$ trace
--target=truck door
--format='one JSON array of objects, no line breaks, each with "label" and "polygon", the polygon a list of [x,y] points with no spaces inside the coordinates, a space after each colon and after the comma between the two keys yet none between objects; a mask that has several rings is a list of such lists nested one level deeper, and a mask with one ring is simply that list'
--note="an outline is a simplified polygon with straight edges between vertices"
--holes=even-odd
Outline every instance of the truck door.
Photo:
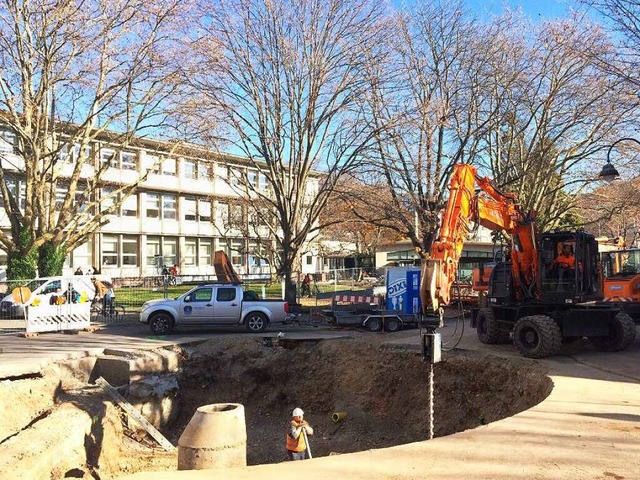
[{"label": "truck door", "polygon": [[241,298],[238,298],[239,289],[232,286],[230,287],[217,287],[216,292],[216,297],[214,313],[215,319],[215,323],[222,324],[234,324],[239,321],[241,312]]},{"label": "truck door", "polygon": [[183,298],[182,303],[180,307],[181,323],[185,325],[190,325],[207,323],[211,323],[213,318],[214,310],[212,299],[213,287],[202,287],[194,290]]}]

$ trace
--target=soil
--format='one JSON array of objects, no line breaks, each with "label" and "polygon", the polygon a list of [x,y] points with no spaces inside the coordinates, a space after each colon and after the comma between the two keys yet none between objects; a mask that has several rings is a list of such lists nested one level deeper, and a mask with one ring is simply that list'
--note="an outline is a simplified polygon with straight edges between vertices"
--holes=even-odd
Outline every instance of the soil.
[{"label": "soil", "polygon": [[[244,404],[247,428],[248,465],[280,462],[286,459],[285,436],[294,407],[301,407],[315,434],[310,441],[314,457],[378,448],[428,439],[428,368],[415,350],[384,345],[372,335],[363,338],[314,342],[270,339],[250,339],[209,342],[190,352],[191,358],[180,378],[180,413],[176,423],[163,432],[174,444],[198,407],[206,404],[231,402]],[[526,360],[509,360],[466,354],[449,354],[447,360],[436,365],[434,370],[435,400],[434,412],[435,436],[446,435],[500,419],[531,407],[545,398],[551,392],[552,382],[537,366]],[[336,412],[346,412],[346,419],[334,424],[331,415]]]},{"label": "soil", "polygon": [[[219,338],[184,350],[187,361],[179,376],[179,411],[175,421],[160,431],[175,445],[198,406],[216,403],[242,403],[245,408],[247,432],[247,459],[249,465],[285,461],[285,435],[294,407],[301,407],[316,432],[310,441],[314,457],[345,453],[418,441],[428,438],[428,367],[414,348],[383,345],[384,336],[364,335],[352,339],[305,341],[251,337],[243,338]],[[455,351],[446,353],[445,360],[434,367],[435,399],[435,436],[443,436],[497,420],[527,409],[543,400],[551,391],[552,383],[538,365],[523,359],[505,359]],[[58,403],[72,404],[86,412],[94,419],[91,433],[85,443],[89,465],[79,465],[73,477],[105,480],[140,471],[176,470],[178,453],[163,452],[152,439],[126,427],[126,417],[94,386],[80,385],[67,379],[74,388],[66,387],[58,396]],[[345,419],[336,423],[331,419],[334,412],[346,412]],[[68,472],[52,472],[51,478],[64,478]]]}]

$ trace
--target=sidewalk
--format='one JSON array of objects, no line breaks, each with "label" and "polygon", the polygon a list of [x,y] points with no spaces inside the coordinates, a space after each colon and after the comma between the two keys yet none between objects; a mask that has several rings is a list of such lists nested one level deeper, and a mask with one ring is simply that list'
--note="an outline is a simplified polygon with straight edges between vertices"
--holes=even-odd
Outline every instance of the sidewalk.
[{"label": "sidewalk", "polygon": [[[383,449],[314,459],[309,461],[250,467],[238,469],[181,472],[139,473],[125,478],[132,480],[196,480],[205,479],[252,480],[277,478],[281,480],[318,479],[337,480],[404,479],[499,480],[526,479],[583,480],[604,479],[628,480],[640,478],[640,336],[629,350],[619,353],[602,353],[585,347],[571,353],[541,361],[548,369],[555,386],[550,396],[534,408],[495,423],[442,438]],[[483,346],[474,338],[475,330],[468,329],[459,347],[508,356],[518,356],[514,346]],[[389,335],[391,343],[416,343],[416,333],[411,331]]]}]

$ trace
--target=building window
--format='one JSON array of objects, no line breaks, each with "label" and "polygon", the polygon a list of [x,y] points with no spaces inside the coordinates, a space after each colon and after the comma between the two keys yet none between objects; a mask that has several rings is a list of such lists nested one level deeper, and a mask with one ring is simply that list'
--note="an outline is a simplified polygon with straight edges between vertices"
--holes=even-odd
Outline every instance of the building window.
[{"label": "building window", "polygon": [[144,154],[142,158],[143,173],[150,171],[150,173],[157,174],[160,172],[160,158],[155,155]]},{"label": "building window", "polygon": [[254,171],[248,171],[247,176],[248,183],[253,189],[257,189],[258,187],[258,172]]},{"label": "building window", "polygon": [[177,264],[177,239],[174,237],[163,237],[162,242],[162,256],[163,254],[164,265],[172,265]]},{"label": "building window", "polygon": [[146,204],[146,217],[155,219],[160,218],[160,195],[153,193],[147,193],[145,202]]},{"label": "building window", "polygon": [[187,179],[196,179],[196,162],[193,160],[182,159],[182,165],[183,177]]},{"label": "building window", "polygon": [[162,267],[162,260],[160,252],[160,237],[148,236],[146,242],[146,266],[154,266],[160,268]]},{"label": "building window", "polygon": [[[101,195],[101,201],[100,206],[103,213],[108,211],[108,210],[112,209],[116,201],[116,196],[114,192],[114,188],[110,187],[102,188]],[[118,212],[111,211],[108,215],[113,215]]]},{"label": "building window", "polygon": [[195,197],[185,197],[183,201],[184,220],[189,221],[197,221],[197,203]]},{"label": "building window", "polygon": [[306,264],[308,265],[312,265],[313,261],[313,257],[310,255],[306,257]]},{"label": "building window", "polygon": [[62,185],[63,186],[57,185],[55,193],[56,209],[60,211],[62,209],[64,201],[67,195],[68,190],[68,186]]},{"label": "building window", "polygon": [[138,198],[137,194],[132,194],[125,199],[122,204],[121,209],[121,216],[128,217],[138,217]]},{"label": "building window", "polygon": [[162,195],[162,218],[164,219],[177,220],[177,199],[175,195]]},{"label": "building window", "polygon": [[74,144],[73,151],[73,161],[81,160],[82,162],[86,162],[91,160],[92,156],[92,150],[90,145],[85,145],[83,154],[81,156],[81,144]]},{"label": "building window", "polygon": [[131,170],[135,171],[138,169],[137,162],[137,156],[135,153],[131,152],[122,151],[120,155],[121,157],[121,168],[124,170]]},{"label": "building window", "polygon": [[111,267],[114,266],[118,266],[118,241],[117,236],[113,235],[103,235],[102,242],[102,265]]},{"label": "building window", "polygon": [[199,222],[211,222],[211,203],[209,199],[198,199],[198,206]]},{"label": "building window", "polygon": [[100,167],[108,163],[110,168],[117,168],[117,160],[115,150],[107,148],[101,148],[100,151]]},{"label": "building window", "polygon": [[211,240],[207,240],[201,239],[199,247],[199,258],[198,262],[200,266],[208,266],[212,264],[212,245]]},{"label": "building window", "polygon": [[0,153],[17,153],[17,138],[15,133],[9,130],[5,129],[0,129]]},{"label": "building window", "polygon": [[162,163],[162,174],[165,175],[176,176],[176,159],[172,158],[165,158]]},{"label": "building window", "polygon": [[240,185],[241,172],[239,170],[230,168],[228,170],[227,179],[228,177],[228,182],[232,187],[236,187]]},{"label": "building window", "polygon": [[216,219],[225,227],[229,220],[229,204],[225,202],[217,202],[216,209]]},{"label": "building window", "polygon": [[122,236],[122,266],[138,266],[138,237],[134,236]]},{"label": "building window", "polygon": [[183,257],[185,266],[196,266],[197,256],[197,242],[195,238],[186,238],[185,241],[185,249]]},{"label": "building window", "polygon": [[259,188],[260,190],[264,190],[268,189],[268,182],[267,177],[263,174],[259,174]]},{"label": "building window", "polygon": [[92,255],[93,249],[93,242],[94,241],[90,240],[85,243],[74,250],[71,254],[69,260],[69,267],[73,267],[74,271],[77,267],[81,267],[85,272],[87,268],[93,264],[93,259]]},{"label": "building window", "polygon": [[230,247],[231,259],[231,263],[236,266],[244,266],[244,257],[242,253],[244,249],[243,240],[231,240]]},{"label": "building window", "polygon": [[212,167],[211,163],[203,161],[199,161],[197,165],[198,177],[201,180],[211,180],[212,176]]}]

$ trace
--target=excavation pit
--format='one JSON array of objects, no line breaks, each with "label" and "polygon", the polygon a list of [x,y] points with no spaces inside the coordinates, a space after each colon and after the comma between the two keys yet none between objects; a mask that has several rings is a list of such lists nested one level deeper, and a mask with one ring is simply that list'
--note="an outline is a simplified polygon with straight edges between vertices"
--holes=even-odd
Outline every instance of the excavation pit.
[{"label": "excavation pit", "polygon": [[[314,458],[422,441],[428,437],[428,369],[416,347],[384,345],[389,335],[362,335],[352,339],[299,341],[292,338],[224,337],[186,348],[174,347],[168,351],[130,353],[131,383],[120,391],[175,446],[198,407],[215,404],[241,404],[245,410],[247,465],[286,461],[285,436],[294,407],[301,407],[316,433],[309,438]],[[177,471],[179,453],[164,450],[133,417],[126,415],[98,386],[84,383],[89,377],[65,368],[55,368],[38,378],[0,382],[0,398],[17,412],[4,422],[4,440],[0,441],[0,471],[23,472],[21,478],[64,478],[68,476],[108,480],[143,471]],[[550,392],[553,384],[539,365],[526,359],[505,359],[468,352],[448,352],[435,368],[435,436],[444,436],[507,417],[540,403]],[[223,437],[224,446],[236,445],[240,437]],[[181,360],[168,363],[169,352]],[[150,362],[155,352],[159,362]],[[229,433],[215,426],[215,432]]]},{"label": "excavation pit", "polygon": [[[162,432],[175,444],[198,407],[216,403],[241,403],[245,408],[247,431],[247,465],[286,461],[285,435],[294,407],[301,407],[316,433],[310,440],[314,458],[385,447],[427,439],[428,369],[417,350],[386,346],[369,336],[360,340],[329,340],[313,342],[287,340],[266,342],[258,338],[214,340],[192,350],[179,378],[179,411],[176,421]],[[447,355],[445,361],[435,366],[435,436],[441,436],[472,428],[515,414],[542,401],[551,392],[552,382],[537,365],[525,360],[507,359],[460,353]],[[337,423],[333,419],[335,412],[345,412],[344,418]]]}]

